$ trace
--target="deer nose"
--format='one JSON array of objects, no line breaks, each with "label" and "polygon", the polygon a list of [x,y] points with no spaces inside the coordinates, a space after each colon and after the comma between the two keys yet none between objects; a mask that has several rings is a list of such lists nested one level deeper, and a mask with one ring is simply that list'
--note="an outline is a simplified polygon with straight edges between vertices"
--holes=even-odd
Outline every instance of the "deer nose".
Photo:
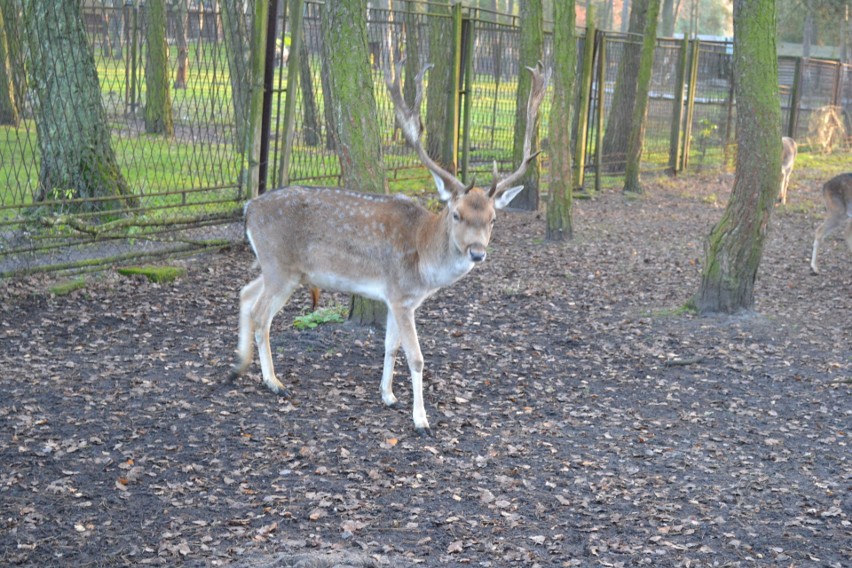
[{"label": "deer nose", "polygon": [[469,253],[470,259],[474,262],[480,262],[484,260],[486,256],[486,252],[484,247],[472,247],[469,249]]}]

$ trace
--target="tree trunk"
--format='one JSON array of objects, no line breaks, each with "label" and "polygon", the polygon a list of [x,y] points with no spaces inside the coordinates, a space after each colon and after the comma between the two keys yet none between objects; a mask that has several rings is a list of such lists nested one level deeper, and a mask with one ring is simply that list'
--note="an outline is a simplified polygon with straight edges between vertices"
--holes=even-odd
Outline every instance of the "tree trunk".
[{"label": "tree trunk", "polygon": [[577,59],[576,40],[574,35],[575,21],[575,0],[563,0],[555,3],[553,7],[553,97],[550,114],[549,129],[551,166],[549,196],[547,207],[546,239],[552,241],[560,241],[573,238],[573,187],[571,132],[571,115]]},{"label": "tree trunk", "polygon": [[[250,77],[250,48],[249,33],[245,16],[240,7],[244,4],[239,0],[221,0],[221,14],[223,22],[223,33],[230,77],[231,95],[234,117],[234,144],[242,150],[245,144],[246,129],[248,125],[248,120]],[[199,18],[199,23],[204,21]]]},{"label": "tree trunk", "polygon": [[630,0],[623,0],[622,4],[621,19],[621,24],[620,31],[625,34],[629,28],[629,18]]},{"label": "tree trunk", "polygon": [[695,305],[701,313],[721,312],[731,313],[752,308],[754,301],[754,286],[771,214],[779,191],[781,174],[780,109],[778,103],[778,73],[776,47],[775,0],[734,0],[734,71],[737,106],[737,142],[736,173],[731,197],[720,221],[713,229],[708,239],[701,283]]},{"label": "tree trunk", "polygon": [[660,36],[665,37],[673,37],[674,33],[676,17],[675,8],[675,0],[663,0],[661,10]]},{"label": "tree trunk", "polygon": [[[524,155],[524,141],[527,122],[527,108],[532,82],[531,76],[526,67],[534,68],[543,58],[544,35],[543,30],[543,9],[541,0],[527,0],[520,4],[520,26],[521,30],[520,41],[518,88],[516,98],[516,115],[514,131],[513,164],[515,168],[519,167]],[[540,193],[539,189],[540,173],[539,161],[535,160],[529,166],[524,176],[518,183],[525,187],[511,202],[511,206],[525,210],[534,211],[539,207]],[[532,142],[533,148],[538,147],[538,125],[536,125],[535,135]]]},{"label": "tree trunk", "polygon": [[624,192],[642,193],[642,189],[639,180],[639,172],[646,120],[650,82],[656,44],[656,32],[660,0],[649,0],[647,8],[646,25],[641,52],[640,65],[638,73],[636,98],[628,142]]},{"label": "tree trunk", "polygon": [[814,39],[816,31],[814,12],[813,0],[806,0],[805,5],[806,12],[803,32],[802,55],[805,59],[811,57],[811,49]]},{"label": "tree trunk", "polygon": [[80,0],[58,3],[51,0],[33,0],[27,4],[24,20],[29,28],[22,36],[28,40],[33,84],[33,104],[40,155],[39,189],[38,200],[64,199],[68,197],[93,199],[80,204],[79,210],[101,211],[138,206],[138,200],[131,195],[131,190],[120,172],[112,146],[105,109],[103,105],[95,61],[85,35]]},{"label": "tree trunk", "polygon": [[[626,157],[631,123],[633,119],[641,55],[641,50],[630,38],[631,43],[624,44],[615,84],[611,107],[604,134],[602,145],[602,164],[604,170],[611,173],[624,171],[626,166]],[[649,0],[633,0],[631,8],[629,30],[630,34],[643,34],[646,27]]]},{"label": "tree trunk", "polygon": [[453,53],[452,20],[445,5],[429,4],[429,63],[435,66],[429,71],[426,89],[425,148],[430,157],[438,162],[448,170],[451,170],[455,157],[447,164],[443,154],[444,143],[447,135],[447,117],[451,102],[451,79],[453,68]]},{"label": "tree trunk", "polygon": [[16,127],[19,125],[20,119],[15,94],[15,89],[13,75],[9,57],[8,44],[6,29],[4,22],[5,17],[2,8],[0,4],[0,124]]},{"label": "tree trunk", "polygon": [[320,141],[320,134],[319,123],[317,115],[317,106],[314,91],[313,78],[310,67],[310,55],[307,46],[307,38],[303,32],[302,41],[298,48],[299,50],[299,61],[300,87],[302,95],[303,118],[302,131],[303,141],[307,146],[314,147],[319,145]]},{"label": "tree trunk", "polygon": [[21,115],[21,106],[27,94],[26,67],[23,43],[26,39],[21,36],[22,15],[20,3],[16,0],[0,0],[0,8],[3,14],[3,25],[6,42],[7,55],[9,63],[10,79],[14,93],[14,99],[17,106],[17,113]]},{"label": "tree trunk", "polygon": [[417,1],[409,0],[406,6],[407,11],[405,25],[406,32],[405,45],[405,67],[406,79],[403,89],[404,99],[411,109],[413,106],[415,95],[415,83],[414,78],[421,69],[422,64],[420,55],[422,44],[420,30],[420,24],[422,20],[422,14],[423,6],[421,2]]},{"label": "tree trunk", "polygon": [[174,132],[169,82],[168,47],[166,40],[166,19],[165,0],[146,0],[146,36],[147,54],[145,71],[146,83],[145,122],[147,133],[172,136]]},{"label": "tree trunk", "polygon": [[[337,0],[323,4],[322,11],[323,58],[327,71],[328,90],[326,94],[331,103],[332,133],[341,165],[342,185],[350,189],[385,194],[387,185],[377,118],[377,107],[374,95],[367,40],[366,19],[367,8],[365,0]],[[384,325],[387,313],[384,304],[354,296],[351,301],[349,319],[355,323]],[[340,49],[339,45],[347,45],[347,50]]]},{"label": "tree trunk", "polygon": [[189,66],[188,53],[188,4],[189,0],[175,0],[174,6],[176,10],[175,19],[176,27],[175,31],[177,44],[177,66],[175,74],[174,89],[186,89],[187,83]]}]

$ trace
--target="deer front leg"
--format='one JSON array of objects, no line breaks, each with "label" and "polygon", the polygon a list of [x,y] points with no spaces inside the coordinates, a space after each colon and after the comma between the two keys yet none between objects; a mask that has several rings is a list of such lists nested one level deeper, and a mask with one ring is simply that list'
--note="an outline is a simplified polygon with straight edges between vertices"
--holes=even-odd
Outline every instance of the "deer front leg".
[{"label": "deer front leg", "polygon": [[381,394],[383,402],[388,406],[393,406],[397,403],[397,399],[393,393],[393,376],[396,357],[400,344],[400,340],[398,328],[393,312],[389,309],[387,314],[385,345],[385,352],[383,370],[383,374],[381,384]]},{"label": "deer front leg", "polygon": [[274,368],[269,338],[269,334],[272,321],[275,316],[283,307],[297,286],[299,282],[289,282],[273,288],[268,281],[264,281],[263,289],[251,310],[251,317],[253,321],[255,339],[258,350],[264,384],[274,393],[284,396],[288,396],[286,389],[276,376]]},{"label": "deer front leg", "polygon": [[424,406],[422,377],[423,373],[424,362],[416,332],[413,310],[405,308],[392,308],[398,329],[400,342],[405,353],[412,379],[413,407],[413,419],[415,428],[421,435],[430,435],[431,433]]}]

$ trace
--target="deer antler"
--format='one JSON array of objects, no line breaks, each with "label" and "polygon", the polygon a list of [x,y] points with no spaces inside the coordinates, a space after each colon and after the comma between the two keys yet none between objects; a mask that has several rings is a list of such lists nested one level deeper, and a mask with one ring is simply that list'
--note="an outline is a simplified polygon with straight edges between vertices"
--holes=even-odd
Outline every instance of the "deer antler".
[{"label": "deer antler", "polygon": [[413,104],[414,108],[410,109],[405,101],[400,88],[400,78],[404,59],[398,62],[394,79],[389,76],[389,72],[385,70],[384,78],[392,100],[395,114],[402,133],[408,143],[416,152],[422,162],[432,174],[435,180],[439,193],[444,200],[448,200],[454,195],[462,194],[471,189],[457,178],[437,164],[427,153],[422,145],[421,138],[423,127],[420,112],[423,92],[422,83],[424,75],[434,65],[428,64],[415,76],[415,99]]},{"label": "deer antler", "polygon": [[540,61],[535,68],[527,67],[532,75],[532,83],[527,106],[527,119],[525,131],[523,158],[517,170],[501,180],[498,179],[496,161],[494,167],[494,178],[489,195],[494,196],[498,195],[510,187],[522,178],[533,159],[539,154],[540,150],[533,153],[532,148],[532,142],[536,126],[536,120],[539,108],[543,100],[550,77],[550,71],[543,73],[543,65]]}]

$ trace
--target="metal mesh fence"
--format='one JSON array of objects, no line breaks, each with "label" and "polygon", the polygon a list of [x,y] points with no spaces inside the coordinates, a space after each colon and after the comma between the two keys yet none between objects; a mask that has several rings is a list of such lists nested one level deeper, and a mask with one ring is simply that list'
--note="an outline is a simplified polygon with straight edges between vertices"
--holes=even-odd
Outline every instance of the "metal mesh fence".
[{"label": "metal mesh fence", "polygon": [[[191,0],[166,3],[163,37],[168,47],[167,76],[172,133],[154,133],[148,111],[160,91],[152,82],[155,39],[147,5],[125,0],[87,0],[81,3],[12,2],[12,14],[3,13],[8,62],[0,102],[0,275],[61,268],[83,269],[92,266],[195,251],[241,240],[240,211],[247,196],[245,145],[252,3],[235,2],[243,12],[222,12],[220,2]],[[698,41],[697,68],[692,72],[684,41],[659,39],[655,51],[641,168],[649,172],[669,168],[674,143],[685,138],[689,167],[718,166],[731,161],[736,109],[732,86],[732,44]],[[302,44],[290,45],[290,15],[279,14],[275,33],[267,187],[277,187],[281,181],[336,186],[341,173],[326,114],[320,0],[304,1]],[[482,181],[488,180],[494,161],[502,172],[511,169],[516,101],[520,32],[518,18],[491,11],[465,8],[462,23],[462,67],[458,82],[461,114],[458,118],[459,164]],[[452,27],[453,9],[446,3],[396,0],[368,10],[367,27],[372,76],[385,163],[392,187],[432,187],[427,172],[397,131],[383,76],[406,57],[406,76],[431,62],[435,24]],[[785,133],[792,132],[801,144],[828,138],[830,144],[846,143],[850,130],[848,111],[852,102],[852,74],[849,67],[826,61],[780,58],[779,89]],[[577,100],[580,95],[584,50],[595,49],[594,75],[588,88],[587,137],[575,142],[586,146],[585,171],[620,175],[624,156],[616,151],[597,162],[599,145],[612,121],[619,73],[625,60],[640,51],[641,37],[606,32],[589,41],[577,32]],[[55,174],[58,155],[92,168],[90,143],[79,137],[94,116],[103,122],[96,155],[113,155],[126,195],[87,193]],[[77,21],[89,62],[63,42]],[[294,97],[294,135],[287,139],[284,121],[288,95]],[[86,94],[83,68],[89,64],[97,73],[94,99]],[[540,138],[548,137],[550,93],[540,111]],[[299,87],[292,94],[286,91],[290,73],[299,73]],[[552,44],[549,33],[545,35],[544,64],[550,66]],[[427,73],[422,110],[425,119],[429,99]],[[292,50],[298,48],[300,65],[290,64]],[[548,164],[546,152],[539,158],[546,173]],[[681,75],[687,84],[681,100]],[[820,125],[837,131],[818,133]],[[287,148],[290,162],[281,162]]]}]

